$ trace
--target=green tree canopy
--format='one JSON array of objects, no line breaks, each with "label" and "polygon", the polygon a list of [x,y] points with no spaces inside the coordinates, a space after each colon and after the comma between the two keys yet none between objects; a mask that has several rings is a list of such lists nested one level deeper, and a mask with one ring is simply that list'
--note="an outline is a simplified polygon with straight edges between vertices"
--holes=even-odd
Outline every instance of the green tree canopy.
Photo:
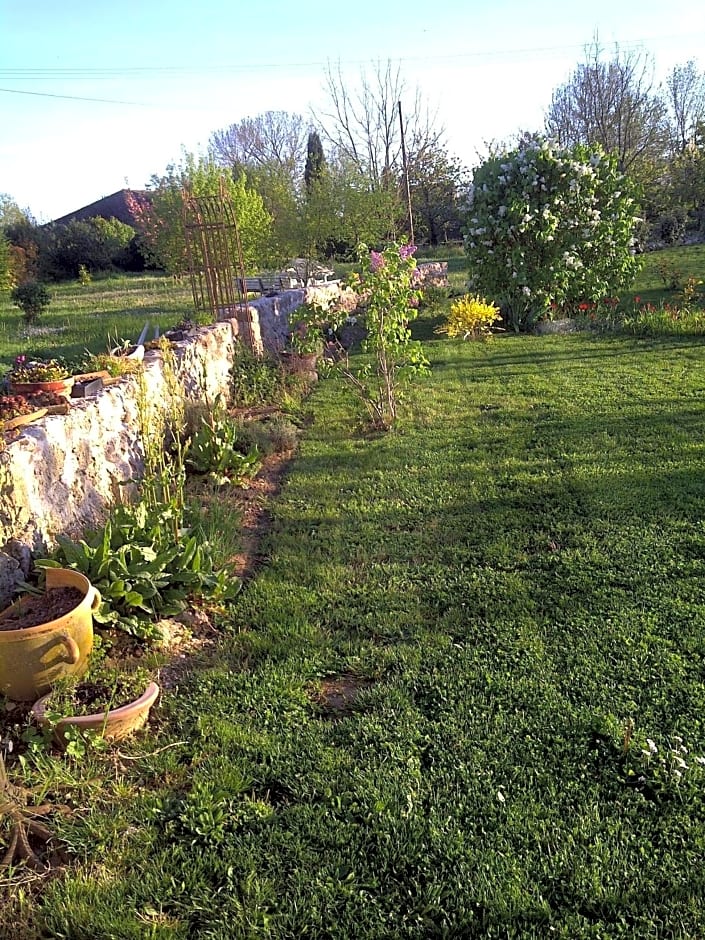
[{"label": "green tree canopy", "polygon": [[152,176],[147,198],[133,197],[132,207],[143,235],[148,261],[172,273],[185,273],[188,269],[182,214],[184,188],[189,187],[194,196],[214,196],[219,194],[222,184],[225,193],[232,201],[238,224],[246,269],[253,273],[271,260],[272,217],[266,209],[261,195],[250,186],[244,172],[234,176],[208,159],[187,154],[180,166],[170,165],[163,176]]}]

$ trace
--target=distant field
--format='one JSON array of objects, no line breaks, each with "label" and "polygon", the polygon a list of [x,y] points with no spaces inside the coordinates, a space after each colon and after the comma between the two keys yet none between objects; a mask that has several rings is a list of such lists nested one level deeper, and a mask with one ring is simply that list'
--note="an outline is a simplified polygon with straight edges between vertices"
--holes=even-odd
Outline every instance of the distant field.
[{"label": "distant field", "polygon": [[43,356],[60,355],[71,359],[80,358],[85,351],[101,352],[106,350],[110,338],[136,340],[147,320],[162,331],[185,317],[194,317],[194,309],[189,281],[178,282],[168,276],[151,274],[109,276],[82,287],[77,281],[51,285],[52,303],[36,328],[28,329],[23,322],[21,312],[11,304],[7,293],[0,293],[0,370],[7,370],[16,355],[27,353]]}]

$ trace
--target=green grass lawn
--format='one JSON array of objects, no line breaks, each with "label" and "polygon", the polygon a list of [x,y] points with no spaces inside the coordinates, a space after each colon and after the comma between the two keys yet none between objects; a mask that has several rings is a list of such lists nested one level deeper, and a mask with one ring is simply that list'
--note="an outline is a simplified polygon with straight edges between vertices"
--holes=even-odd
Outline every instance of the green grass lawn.
[{"label": "green grass lawn", "polygon": [[578,333],[561,337],[503,336],[485,345],[431,340],[425,345],[434,371],[408,396],[406,417],[396,432],[372,438],[356,431],[346,397],[334,379],[321,382],[310,402],[316,416],[274,508],[263,568],[235,602],[222,644],[165,696],[148,734],[110,754],[78,759],[26,755],[24,769],[13,765],[26,784],[43,783],[38,799],[69,805],[74,812],[51,820],[73,859],[66,870],[37,888],[7,889],[5,922],[18,938],[228,938],[266,937],[697,938],[705,935],[705,615],[705,345],[697,336],[649,340]]},{"label": "green grass lawn", "polygon": [[109,338],[137,340],[147,320],[162,331],[186,317],[194,317],[194,309],[189,279],[178,281],[162,275],[147,274],[142,275],[119,275],[96,279],[85,287],[77,281],[49,285],[52,302],[35,327],[28,329],[23,322],[20,310],[11,305],[8,292],[0,292],[0,372],[5,371],[17,355],[27,353],[43,357],[58,355],[72,359],[80,359],[87,350],[94,353],[106,352]]}]

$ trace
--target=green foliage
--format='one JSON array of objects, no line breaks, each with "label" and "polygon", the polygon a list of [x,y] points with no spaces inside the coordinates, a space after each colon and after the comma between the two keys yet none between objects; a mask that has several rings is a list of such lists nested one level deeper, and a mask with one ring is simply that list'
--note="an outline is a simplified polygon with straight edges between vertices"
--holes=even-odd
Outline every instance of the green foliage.
[{"label": "green foliage", "polygon": [[66,565],[83,573],[102,594],[102,606],[94,616],[98,622],[118,628],[143,639],[154,637],[152,622],[160,616],[173,615],[183,610],[188,597],[196,595],[221,597],[229,591],[227,573],[215,571],[208,545],[200,541],[182,521],[180,509],[172,504],[151,508],[143,501],[133,506],[117,506],[103,526],[76,541],[60,535],[58,539],[59,548],[52,560],[42,560],[40,567]]},{"label": "green foliage", "polygon": [[446,323],[437,328],[436,332],[453,337],[461,337],[465,339],[488,339],[491,335],[492,328],[501,318],[499,310],[483,298],[467,295],[453,302],[446,319]]},{"label": "green foliage", "polygon": [[34,324],[51,303],[51,296],[45,285],[35,280],[29,280],[14,287],[11,292],[11,302],[22,310],[23,318],[27,324]]},{"label": "green foliage", "polygon": [[218,196],[223,185],[226,196],[232,202],[239,229],[246,270],[250,272],[259,270],[269,258],[269,239],[272,228],[272,217],[265,209],[261,195],[251,188],[244,173],[236,177],[206,159],[187,154],[180,166],[168,166],[165,176],[152,178],[148,200],[139,205],[138,218],[148,258],[151,263],[173,274],[182,274],[188,270],[182,213],[184,187],[188,186],[194,196]]},{"label": "green foliage", "polygon": [[307,153],[304,174],[304,180],[306,188],[309,189],[313,183],[321,178],[324,172],[326,162],[322,144],[320,137],[317,131],[314,130],[309,133],[307,143]]},{"label": "green foliage", "polygon": [[653,232],[660,241],[665,245],[674,245],[680,243],[685,235],[687,218],[687,212],[683,209],[679,207],[675,207],[660,215],[653,225]]},{"label": "green foliage", "polygon": [[9,242],[2,232],[0,232],[0,291],[5,291],[10,289],[13,285],[14,280],[12,264],[11,247]]},{"label": "green foliage", "polygon": [[[413,378],[427,373],[428,363],[420,343],[412,338],[408,323],[416,317],[421,292],[415,288],[414,275],[416,267],[414,259],[415,246],[394,244],[381,252],[369,251],[365,245],[360,245],[357,251],[362,273],[351,278],[351,287],[364,298],[364,324],[368,334],[361,347],[366,356],[352,359],[340,343],[334,366],[343,376],[366,409],[374,429],[389,430],[396,421],[401,387]],[[296,311],[307,330],[327,328],[334,337],[350,312],[344,308],[336,309],[334,305],[309,305]]]},{"label": "green foliage", "polygon": [[108,220],[98,217],[85,220],[72,220],[68,222],[49,226],[43,234],[43,242],[40,252],[40,263],[44,271],[54,279],[78,278],[82,267],[90,272],[106,271],[117,266],[124,266],[128,248],[135,236],[135,230],[130,226],[114,218]]},{"label": "green foliage", "polygon": [[279,364],[267,356],[257,357],[244,345],[238,343],[233,361],[230,388],[232,400],[235,405],[248,406],[275,403],[281,395],[283,377]]},{"label": "green foliage", "polygon": [[467,172],[457,159],[450,157],[445,151],[430,148],[411,157],[409,163],[409,181],[414,221],[414,230],[417,241],[435,246],[453,239],[461,239],[467,212],[467,199],[468,185]]},{"label": "green foliage", "polygon": [[198,473],[207,473],[213,481],[220,485],[227,483],[242,485],[250,480],[260,467],[261,459],[256,447],[250,448],[243,454],[238,424],[233,421],[222,406],[217,403],[204,415],[188,442],[186,452],[186,463]]},{"label": "green foliage", "polygon": [[488,160],[474,173],[473,205],[466,246],[470,267],[470,285],[500,306],[506,323],[512,330],[528,329],[538,319],[549,314],[552,305],[560,306],[581,301],[597,301],[618,292],[631,284],[639,265],[632,252],[633,229],[636,217],[636,205],[627,179],[617,171],[615,158],[607,156],[598,148],[575,146],[570,150],[558,149],[548,142],[533,138],[524,141],[516,150]]},{"label": "green foliage", "polygon": [[[167,392],[171,398],[169,414],[162,423],[153,421],[144,440],[146,473],[141,485],[139,500],[133,504],[116,506],[103,526],[77,541],[61,536],[57,540],[60,548],[53,559],[42,562],[43,566],[64,564],[83,572],[102,594],[103,602],[95,618],[100,622],[126,631],[142,639],[150,639],[154,633],[152,623],[156,618],[178,613],[192,596],[208,597],[220,603],[234,596],[239,586],[228,570],[216,566],[212,549],[193,519],[185,498],[185,470],[179,436],[181,417],[168,358],[164,358]],[[173,455],[164,450],[168,436],[176,447]],[[141,419],[146,420],[143,402],[140,407]]]}]

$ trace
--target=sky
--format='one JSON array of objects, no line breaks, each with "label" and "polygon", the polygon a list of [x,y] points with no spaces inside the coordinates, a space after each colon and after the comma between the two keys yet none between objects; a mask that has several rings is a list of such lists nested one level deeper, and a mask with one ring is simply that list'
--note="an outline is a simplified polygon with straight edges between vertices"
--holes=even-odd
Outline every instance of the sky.
[{"label": "sky", "polygon": [[0,0],[0,190],[45,223],[125,187],[141,188],[188,152],[204,153],[213,132],[271,109],[313,116],[326,110],[325,75],[327,66],[338,69],[352,89],[379,62],[399,65],[412,104],[417,88],[445,131],[449,152],[470,167],[477,164],[489,141],[508,140],[520,130],[540,130],[553,90],[568,79],[596,34],[605,49],[642,50],[652,56],[657,79],[691,59],[705,71],[705,3],[701,0],[599,0],[576,4],[565,0],[447,0],[439,6],[416,0],[357,0],[348,4],[271,0],[55,0]]}]

